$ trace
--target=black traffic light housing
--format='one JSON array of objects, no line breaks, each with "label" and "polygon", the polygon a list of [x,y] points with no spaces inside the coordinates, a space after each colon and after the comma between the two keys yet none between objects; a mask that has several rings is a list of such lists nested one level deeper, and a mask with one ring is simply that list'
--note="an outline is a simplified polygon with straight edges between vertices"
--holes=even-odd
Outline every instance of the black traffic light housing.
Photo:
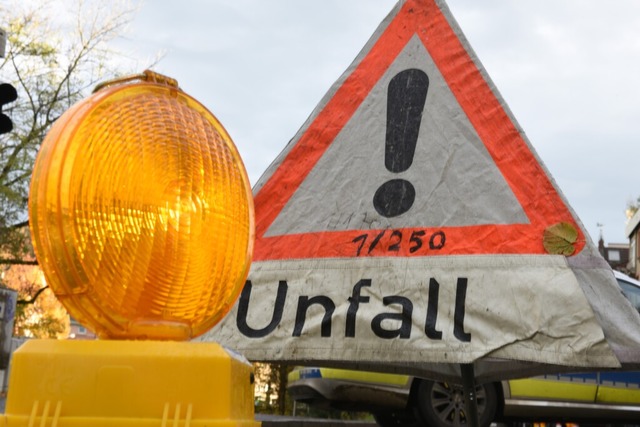
[{"label": "black traffic light housing", "polygon": [[9,133],[13,128],[13,124],[11,118],[2,112],[3,106],[16,100],[17,98],[17,92],[15,88],[11,85],[3,82],[0,86],[0,134]]}]

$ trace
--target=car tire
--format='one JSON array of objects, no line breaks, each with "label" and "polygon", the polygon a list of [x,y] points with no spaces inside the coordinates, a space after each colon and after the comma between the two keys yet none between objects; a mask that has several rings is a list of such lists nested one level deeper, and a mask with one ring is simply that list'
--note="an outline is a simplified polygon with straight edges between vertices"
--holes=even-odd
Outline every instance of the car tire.
[{"label": "car tire", "polygon": [[373,413],[373,416],[377,424],[381,427],[399,427],[403,426],[410,427],[421,427],[421,425],[418,421],[414,414],[408,411],[397,411],[393,412]]},{"label": "car tire", "polygon": [[[415,397],[416,413],[426,426],[435,427],[456,427],[468,425],[463,390],[462,386],[441,382],[436,382],[425,380],[420,380]],[[476,400],[478,408],[479,427],[488,427],[496,416],[498,403],[497,393],[494,384],[485,384],[476,386]]]}]

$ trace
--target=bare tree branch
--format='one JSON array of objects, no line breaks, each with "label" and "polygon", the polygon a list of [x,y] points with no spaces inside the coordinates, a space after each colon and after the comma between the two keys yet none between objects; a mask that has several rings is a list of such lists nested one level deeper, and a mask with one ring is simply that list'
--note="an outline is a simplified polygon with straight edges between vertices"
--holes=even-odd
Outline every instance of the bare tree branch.
[{"label": "bare tree branch", "polygon": [[[56,120],[74,104],[90,93],[97,82],[132,73],[132,69],[123,69],[127,59],[108,44],[120,36],[133,17],[137,7],[130,5],[140,0],[73,0],[69,1],[33,0],[0,0],[0,25],[7,33],[7,48],[4,58],[0,58],[0,70],[3,80],[15,86],[18,92],[18,99],[2,110],[10,115],[15,129],[0,138],[0,265],[6,274],[3,283],[10,286],[12,279],[21,293],[22,320],[16,320],[17,329],[35,334],[53,334],[59,330],[54,317],[64,310],[50,308],[51,304],[33,304],[38,297],[42,300],[42,274],[36,267],[39,263],[33,259],[27,210],[30,180],[36,155],[47,133]],[[127,61],[132,65],[141,61],[133,56]]]},{"label": "bare tree branch", "polygon": [[38,261],[36,260],[14,259],[0,258],[0,265],[39,265]]},{"label": "bare tree branch", "polygon": [[35,304],[35,303],[38,298],[45,290],[49,288],[50,287],[46,286],[44,287],[39,289],[31,298],[27,300],[23,299],[19,300],[16,301],[16,304],[21,305],[30,305]]}]

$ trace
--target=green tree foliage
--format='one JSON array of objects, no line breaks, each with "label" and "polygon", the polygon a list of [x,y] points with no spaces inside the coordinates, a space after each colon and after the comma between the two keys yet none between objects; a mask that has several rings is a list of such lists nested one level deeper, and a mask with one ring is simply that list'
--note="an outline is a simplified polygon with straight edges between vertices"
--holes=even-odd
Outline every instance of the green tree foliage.
[{"label": "green tree foliage", "polygon": [[27,227],[27,203],[30,178],[35,156],[44,137],[54,121],[73,104],[88,94],[98,81],[115,77],[119,63],[112,61],[116,55],[109,47],[108,43],[121,34],[132,17],[133,9],[113,1],[89,2],[78,1],[71,13],[60,13],[69,9],[70,2],[50,2],[44,1],[14,1],[0,4],[0,25],[7,33],[8,42],[5,56],[0,63],[0,79],[14,85],[18,92],[18,100],[12,104],[9,113],[14,123],[14,131],[0,137],[0,251],[5,262],[25,263],[32,254],[24,237],[23,228]]},{"label": "green tree foliage", "polygon": [[291,414],[292,403],[288,398],[286,391],[287,383],[287,376],[293,367],[288,365],[271,363],[254,363],[254,371],[256,380],[255,385],[256,389],[255,393],[256,399],[256,412],[261,413],[285,415],[286,414]]},{"label": "green tree foliage", "polygon": [[627,205],[625,213],[626,213],[627,219],[629,219],[634,216],[640,207],[640,196],[635,200],[631,200],[627,202]]},{"label": "green tree foliage", "polygon": [[[0,81],[10,83],[17,89],[18,99],[4,111],[13,119],[14,127],[12,132],[0,136],[0,270],[6,272],[15,266],[37,265],[30,242],[27,206],[30,180],[36,154],[51,125],[72,105],[90,93],[97,83],[132,71],[123,69],[124,56],[111,48],[110,43],[120,36],[132,19],[135,9],[128,1],[108,0],[72,1],[28,0],[11,0],[0,3],[0,26],[7,34],[6,56],[0,59]],[[23,305],[35,307],[33,297],[40,294],[44,283],[39,286],[24,286],[18,291]],[[41,325],[48,324],[49,335],[60,333],[60,326],[42,317]],[[12,287],[5,277],[0,284]],[[42,331],[37,335],[48,335]],[[13,287],[21,287],[14,282]]]},{"label": "green tree foliage", "polygon": [[43,274],[38,266],[26,265],[13,265],[2,273],[4,281],[10,284],[18,293],[18,301],[14,325],[14,336],[22,336],[38,338],[52,338],[67,337],[69,330],[69,319],[65,309],[61,305],[50,290],[44,284]]}]

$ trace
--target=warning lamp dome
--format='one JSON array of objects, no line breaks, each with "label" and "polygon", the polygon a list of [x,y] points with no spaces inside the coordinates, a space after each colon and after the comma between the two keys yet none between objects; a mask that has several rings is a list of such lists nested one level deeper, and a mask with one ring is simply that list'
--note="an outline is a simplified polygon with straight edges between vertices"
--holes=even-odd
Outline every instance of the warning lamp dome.
[{"label": "warning lamp dome", "polygon": [[30,225],[36,255],[50,287],[72,316],[103,338],[156,339],[186,340],[204,333],[217,323],[233,305],[246,280],[253,249],[253,202],[247,174],[236,148],[224,128],[206,108],[179,88],[176,81],[146,70],[142,75],[104,84],[90,97],[76,104],[57,121],[43,142],[34,167],[29,204]]}]

